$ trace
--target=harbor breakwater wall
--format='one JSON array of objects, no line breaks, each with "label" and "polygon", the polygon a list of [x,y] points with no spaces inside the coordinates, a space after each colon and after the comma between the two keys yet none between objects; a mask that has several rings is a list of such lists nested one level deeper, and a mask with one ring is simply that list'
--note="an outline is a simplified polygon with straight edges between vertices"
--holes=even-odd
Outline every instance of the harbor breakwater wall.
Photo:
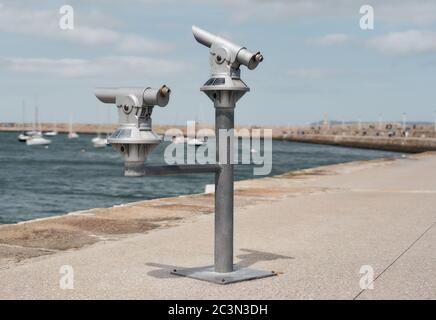
[{"label": "harbor breakwater wall", "polygon": [[[273,140],[284,140],[298,142],[331,145],[358,148],[392,151],[410,153],[416,153],[430,151],[436,151],[436,130],[434,125],[425,124],[417,125],[409,125],[405,126],[399,123],[387,124],[382,127],[378,124],[372,123],[367,123],[363,124],[331,125],[307,125],[303,126],[269,125],[241,125],[236,127],[236,130],[249,129],[245,133],[250,132],[255,129],[271,129]],[[108,133],[113,132],[117,126],[116,124],[73,124],[74,132],[83,133],[97,133],[95,132]],[[186,125],[172,125],[154,124],[154,130],[160,134],[171,133],[170,129],[175,129],[186,136],[187,132]],[[23,125],[15,123],[0,123],[0,131],[18,132],[32,129],[32,124]],[[69,131],[69,124],[63,123],[58,123],[55,128],[61,133]],[[46,131],[53,130],[53,124],[49,123],[42,123],[41,126],[42,131]],[[209,124],[196,124],[196,130],[205,129],[213,129],[213,126]],[[244,131],[237,131],[242,138]]]},{"label": "harbor breakwater wall", "polygon": [[290,141],[310,143],[330,145],[368,149],[372,149],[410,153],[417,153],[429,151],[436,151],[436,139],[432,138],[405,138],[401,137],[397,138],[389,137],[375,137],[367,136],[369,137],[330,135],[295,135],[284,138]]},{"label": "harbor breakwater wall", "polygon": [[[247,132],[251,132],[256,129],[268,129],[272,130],[272,139],[281,139],[288,134],[295,131],[297,127],[289,126],[273,126],[265,125],[261,126],[255,125],[239,125],[235,127],[237,135],[241,136],[245,136]],[[119,126],[116,124],[87,124],[75,123],[73,126],[73,131],[79,133],[87,133],[92,134],[100,132],[101,133],[111,133]],[[187,125],[161,124],[153,124],[153,130],[162,135],[166,133],[170,135],[175,134],[178,132],[182,132],[186,137],[187,133]],[[26,124],[10,123],[0,123],[0,132],[20,132],[32,130],[36,127],[30,123]],[[55,125],[52,123],[42,123],[37,126],[42,132],[55,130],[61,133],[68,133],[70,126],[68,123],[59,123]],[[195,130],[197,132],[203,129],[210,129],[212,134],[214,133],[214,125],[206,123],[195,123]]]}]

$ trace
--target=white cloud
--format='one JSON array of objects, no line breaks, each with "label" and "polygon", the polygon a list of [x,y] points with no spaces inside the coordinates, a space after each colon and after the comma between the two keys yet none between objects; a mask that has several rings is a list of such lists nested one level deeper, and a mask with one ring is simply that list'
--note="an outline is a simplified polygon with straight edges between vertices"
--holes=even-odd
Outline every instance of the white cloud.
[{"label": "white cloud", "polygon": [[0,68],[5,68],[16,72],[45,74],[69,78],[81,77],[100,76],[123,74],[129,74],[133,77],[145,74],[152,76],[157,75],[177,73],[183,71],[187,66],[180,62],[175,62],[159,59],[131,56],[123,56],[121,57],[104,57],[90,60],[84,59],[58,59],[36,58],[20,58],[12,57],[0,58]]},{"label": "white cloud", "polygon": [[80,21],[75,21],[75,26],[74,30],[62,30],[59,26],[59,18],[60,16],[56,10],[45,10],[31,9],[27,7],[22,7],[4,6],[0,11],[0,31],[10,33],[15,33],[66,41],[83,45],[91,46],[98,45],[109,45],[113,47],[115,51],[137,54],[140,53],[159,53],[169,51],[174,47],[171,44],[151,39],[146,38],[136,34],[119,32],[114,30],[91,25],[88,18],[84,15],[79,15],[75,12],[75,18],[82,17]]},{"label": "white cloud", "polygon": [[317,45],[322,46],[330,46],[342,44],[349,41],[350,37],[345,34],[337,33],[335,34],[329,34],[322,37],[317,38],[309,39],[309,44]]},{"label": "white cloud", "polygon": [[[436,0],[364,0],[252,0],[210,0],[206,2],[203,0],[186,0],[186,3],[202,6],[211,6],[228,9],[231,19],[237,22],[244,22],[250,20],[276,21],[276,19],[287,19],[311,17],[332,17],[337,18],[344,17],[356,19],[356,25],[358,25],[360,16],[359,11],[360,7],[365,4],[373,6],[375,10],[376,22],[381,21],[391,23],[400,24],[409,23],[417,25],[428,25],[436,22]],[[153,7],[153,8],[180,5],[180,0],[131,0],[129,5],[136,6],[141,9]],[[119,1],[110,0],[82,0],[83,3],[93,2],[103,5],[112,5],[115,3],[119,4]],[[34,0],[23,0],[19,3],[26,3],[26,7],[34,6]],[[2,0],[8,5],[11,3],[15,5],[16,0]],[[110,23],[113,18],[101,20],[106,24]]]},{"label": "white cloud", "polygon": [[428,53],[436,52],[436,32],[413,30],[402,32],[395,32],[380,36],[375,37],[367,41],[366,45],[371,48],[375,49],[385,54],[398,55],[408,55]]},{"label": "white cloud", "polygon": [[384,0],[383,2],[379,1],[373,4],[375,11],[375,18],[388,23],[402,24],[407,23],[418,25],[429,25],[436,22],[436,1],[432,0],[422,0],[418,1],[414,0]]},{"label": "white cloud", "polygon": [[[402,24],[409,23],[418,25],[429,24],[436,22],[436,1],[432,0],[422,0],[418,1],[414,0],[367,0],[365,1],[357,0],[252,0],[212,0],[208,2],[219,6],[223,6],[227,7],[229,11],[233,13],[232,17],[235,22],[243,22],[250,20],[276,21],[276,19],[288,19],[310,17],[332,17],[336,18],[340,17],[355,18],[358,26],[360,16],[359,12],[360,6],[366,4],[371,5],[375,8],[376,23],[379,21]],[[191,0],[195,2],[200,0]]]},{"label": "white cloud", "polygon": [[117,47],[117,51],[128,53],[155,52],[162,52],[171,50],[173,47],[172,45],[144,38],[136,35],[131,34],[129,35],[124,35],[119,39]]}]

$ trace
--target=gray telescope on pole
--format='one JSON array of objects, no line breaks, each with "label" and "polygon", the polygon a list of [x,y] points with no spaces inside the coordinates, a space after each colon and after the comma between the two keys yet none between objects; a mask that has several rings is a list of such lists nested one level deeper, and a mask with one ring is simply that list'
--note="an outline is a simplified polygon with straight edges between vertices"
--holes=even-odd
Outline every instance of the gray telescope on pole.
[{"label": "gray telescope on pole", "polygon": [[95,89],[95,95],[102,103],[114,104],[117,106],[120,125],[114,133],[108,138],[108,142],[118,151],[124,155],[124,160],[125,164],[124,173],[127,176],[143,176],[145,173],[145,161],[149,153],[161,142],[161,138],[152,130],[152,121],[151,116],[154,106],[164,107],[168,104],[171,90],[165,84],[156,90],[149,87],[115,88],[99,88]]},{"label": "gray telescope on pole", "polygon": [[173,270],[172,274],[223,284],[262,278],[276,275],[276,272],[258,270],[247,268],[236,268],[233,263],[234,213],[234,180],[233,147],[234,112],[237,102],[245,93],[249,91],[249,87],[240,79],[241,72],[240,67],[245,66],[252,71],[264,60],[260,52],[253,53],[245,47],[235,44],[225,39],[210,33],[193,25],[192,30],[195,39],[201,44],[209,48],[209,57],[211,69],[211,76],[200,89],[213,101],[215,110],[215,125],[216,147],[217,152],[216,159],[220,167],[215,173],[215,242],[214,267],[202,267]]}]

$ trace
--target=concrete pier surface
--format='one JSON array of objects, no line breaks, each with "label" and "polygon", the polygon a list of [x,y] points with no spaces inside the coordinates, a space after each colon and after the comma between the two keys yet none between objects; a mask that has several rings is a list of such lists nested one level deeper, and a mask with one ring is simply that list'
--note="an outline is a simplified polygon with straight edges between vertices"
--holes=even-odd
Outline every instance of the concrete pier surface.
[{"label": "concrete pier surface", "polygon": [[[106,298],[175,299],[436,299],[436,153],[426,153],[395,160],[379,160],[322,167],[279,176],[236,183],[235,216],[235,259],[238,266],[277,271],[279,276],[227,285],[218,285],[171,275],[170,271],[175,268],[210,265],[213,260],[213,195],[197,195],[140,202],[120,207],[90,210],[59,217],[0,227],[0,299],[53,299],[102,299]],[[74,273],[74,289],[61,289],[60,284],[65,280],[64,265],[71,266]],[[373,270],[373,289],[361,289],[362,279],[371,279],[371,273],[361,274],[362,265],[365,271]]]}]

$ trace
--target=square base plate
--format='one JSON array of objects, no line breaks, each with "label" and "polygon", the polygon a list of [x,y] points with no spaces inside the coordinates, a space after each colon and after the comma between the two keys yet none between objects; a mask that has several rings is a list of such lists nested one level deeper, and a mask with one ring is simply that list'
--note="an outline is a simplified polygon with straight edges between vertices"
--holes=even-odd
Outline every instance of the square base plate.
[{"label": "square base plate", "polygon": [[205,267],[201,267],[178,269],[171,270],[171,274],[182,276],[199,280],[206,281],[218,284],[227,284],[257,279],[278,275],[273,271],[266,271],[258,270],[247,268],[235,268],[234,272],[224,273],[219,273],[214,271],[214,266],[209,266]]}]

